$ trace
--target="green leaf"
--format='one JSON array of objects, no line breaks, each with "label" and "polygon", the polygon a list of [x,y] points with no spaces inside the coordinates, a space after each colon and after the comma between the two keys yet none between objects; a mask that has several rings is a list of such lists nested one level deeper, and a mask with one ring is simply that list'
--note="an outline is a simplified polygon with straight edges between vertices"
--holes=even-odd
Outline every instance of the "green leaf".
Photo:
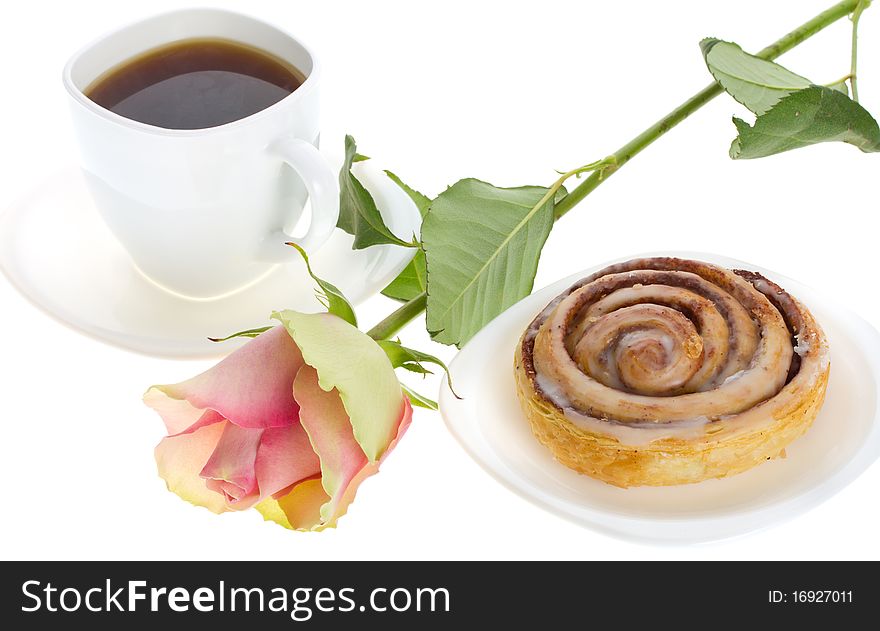
[{"label": "green leaf", "polygon": [[757,118],[753,126],[737,118],[733,118],[739,134],[730,147],[730,156],[735,159],[747,159],[763,157],[798,148],[823,142],[840,141],[854,145],[864,152],[880,152],[880,129],[877,122],[864,108],[842,93],[827,87],[813,86],[787,96],[767,113]]},{"label": "green leaf", "polygon": [[497,315],[531,292],[541,250],[552,227],[556,191],[541,187],[500,188],[475,179],[464,179],[451,186],[433,202],[422,227],[422,239],[427,258],[428,281],[427,328],[436,342],[461,346]]},{"label": "green leaf", "polygon": [[426,259],[424,250],[420,248],[410,262],[390,284],[382,291],[382,295],[405,303],[426,291],[427,279]]},{"label": "green leaf", "polygon": [[[558,204],[567,197],[569,193],[565,186],[561,185],[555,194],[554,199],[554,204]],[[582,176],[578,173],[577,177],[579,178]]]},{"label": "green leaf", "polygon": [[423,374],[433,374],[423,366],[423,363],[430,363],[438,366],[444,370],[449,388],[458,399],[453,387],[451,376],[445,363],[435,356],[413,349],[404,346],[397,341],[387,340],[381,340],[377,342],[385,352],[392,364],[393,368],[403,368],[412,372]]},{"label": "green leaf", "polygon": [[850,94],[847,79],[843,79],[833,83],[826,86],[833,90],[840,92],[848,97]]},{"label": "green leaf", "polygon": [[220,338],[209,337],[208,340],[214,342],[222,342],[241,337],[254,338],[274,327],[271,326],[256,328],[242,331]]},{"label": "green leaf", "polygon": [[405,385],[401,384],[402,389],[409,399],[412,405],[418,407],[436,411],[439,409],[438,403],[416,392]]},{"label": "green leaf", "polygon": [[389,170],[384,170],[385,174],[403,190],[410,197],[417,207],[423,219],[424,219],[428,212],[431,203],[431,199],[407,185],[395,174]]},{"label": "green leaf", "polygon": [[773,62],[761,59],[745,52],[736,44],[712,38],[705,38],[700,44],[706,64],[716,81],[735,99],[754,113],[760,115],[768,111],[784,97],[795,91],[810,87],[811,83],[808,79],[796,74]]},{"label": "green leaf", "polygon": [[880,151],[880,134],[877,123],[865,109],[849,97],[849,92],[845,79],[827,87],[812,85],[809,80],[774,63],[748,54],[735,44],[708,37],[700,43],[706,63],[714,77],[727,92],[758,116],[753,126],[738,118],[733,119],[739,134],[730,147],[730,156],[735,159],[746,159],[762,157],[822,142],[839,141],[850,143],[867,152]]},{"label": "green leaf", "polygon": [[309,259],[305,251],[296,243],[290,242],[286,244],[293,247],[299,252],[303,259],[307,268],[308,273],[321,289],[321,293],[318,297],[321,302],[328,312],[341,318],[353,326],[357,328],[357,321],[355,311],[343,294],[336,286],[320,278],[314,274],[310,266]]},{"label": "green leaf", "polygon": [[416,244],[406,242],[394,235],[384,222],[371,195],[351,172],[351,167],[357,155],[355,139],[348,134],[345,139],[345,160],[339,176],[340,194],[340,210],[337,226],[355,237],[353,248],[360,249],[379,244],[393,244],[402,246],[415,247]]},{"label": "green leaf", "polygon": [[422,364],[416,363],[408,363],[400,366],[402,368],[410,372],[416,373],[425,376],[425,375],[434,374],[434,373],[426,368]]},{"label": "green leaf", "polygon": [[[424,251],[421,247],[412,260],[401,272],[382,292],[385,296],[404,302],[408,301],[425,292],[427,284],[426,260]],[[415,203],[423,219],[427,214],[431,201],[428,197],[406,185],[395,173],[385,170],[386,175],[399,186]]]}]

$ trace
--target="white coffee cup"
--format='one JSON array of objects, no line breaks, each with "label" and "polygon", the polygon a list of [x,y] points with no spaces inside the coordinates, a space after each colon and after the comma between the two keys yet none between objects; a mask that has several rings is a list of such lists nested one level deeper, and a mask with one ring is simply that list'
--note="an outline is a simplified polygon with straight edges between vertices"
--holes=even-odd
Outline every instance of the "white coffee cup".
[{"label": "white coffee cup", "polygon": [[[338,176],[318,151],[320,66],[314,55],[298,40],[269,24],[232,12],[210,9],[191,9],[159,15],[119,29],[76,53],[64,68],[63,81],[72,102],[73,120],[80,147],[82,167],[97,206],[106,224],[129,253],[136,267],[148,278],[168,291],[195,299],[213,299],[242,289],[265,277],[277,264],[300,256],[284,242],[296,241],[308,252],[315,252],[333,233],[339,210]],[[191,130],[171,130],[142,123],[115,114],[91,101],[83,92],[103,73],[147,50],[175,41],[201,37],[224,38],[255,46],[293,65],[306,76],[301,86],[279,102],[246,118],[211,128]],[[296,239],[289,234],[300,218],[308,195],[311,202],[311,217],[306,235]]]}]

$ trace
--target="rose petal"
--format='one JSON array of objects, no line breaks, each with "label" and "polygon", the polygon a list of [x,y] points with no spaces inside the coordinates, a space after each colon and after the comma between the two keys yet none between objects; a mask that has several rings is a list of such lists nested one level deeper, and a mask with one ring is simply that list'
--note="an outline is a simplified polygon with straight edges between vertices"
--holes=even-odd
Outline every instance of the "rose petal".
[{"label": "rose petal", "polygon": [[403,396],[400,386],[389,359],[375,341],[342,319],[328,313],[304,314],[285,310],[272,316],[283,323],[300,349],[305,363],[317,370],[320,386],[326,392],[336,389],[348,414],[355,438],[370,461],[377,461],[397,434]]},{"label": "rose petal", "polygon": [[208,489],[205,480],[198,475],[210,457],[222,435],[226,422],[206,426],[190,433],[164,438],[155,449],[155,457],[159,474],[165,481],[168,489],[190,503],[204,507],[216,513],[224,512],[227,508],[222,495]]},{"label": "rose petal", "polygon": [[156,411],[162,418],[169,436],[174,436],[185,433],[189,433],[208,425],[225,420],[223,416],[214,410],[205,410],[194,407],[188,401],[171,398],[165,391],[168,386],[152,386],[145,394],[143,398],[144,403]]},{"label": "rose petal", "polygon": [[250,507],[259,500],[255,464],[258,449],[264,430],[243,428],[231,423],[226,423],[223,433],[213,452],[199,475],[206,480],[207,488],[225,497],[228,508],[240,510]]},{"label": "rose petal", "polygon": [[[298,505],[298,498],[306,497],[301,489],[300,495],[288,495],[278,500],[277,506],[265,506],[264,516],[271,514],[276,516],[267,518],[283,524],[277,514],[278,509],[287,515],[288,527],[319,530],[334,526],[339,517],[343,516],[355,496],[358,485],[366,478],[378,471],[380,464],[409,426],[411,419],[411,407],[406,399],[402,399],[399,411],[396,435],[378,463],[370,462],[354,437],[348,415],[336,390],[324,391],[319,385],[317,372],[309,366],[303,366],[294,383],[294,394],[301,407],[300,420],[311,441],[312,446],[320,459],[321,471],[321,482],[325,499],[318,513]],[[308,501],[316,501],[316,491],[308,496]]]},{"label": "rose petal", "polygon": [[274,521],[288,529],[303,530],[322,530],[325,526],[321,525],[320,509],[329,499],[319,479],[311,479],[302,482],[294,487],[291,492],[279,499],[268,498],[255,507],[267,521]]},{"label": "rose petal", "polygon": [[302,426],[298,423],[287,428],[271,428],[264,431],[257,455],[255,466],[256,476],[261,498],[273,495],[303,480],[320,475],[320,463]]},{"label": "rose petal", "polygon": [[293,384],[294,395],[300,406],[300,420],[320,461],[323,488],[331,500],[321,508],[320,516],[323,522],[330,522],[336,513],[338,501],[358,472],[365,468],[369,461],[354,437],[350,420],[337,391],[325,392],[319,385],[317,372],[311,366],[304,366],[299,372]]},{"label": "rose petal", "polygon": [[269,497],[260,502],[253,508],[262,515],[265,521],[272,521],[281,526],[288,529],[294,529],[290,523],[284,511],[280,506],[277,498]]},{"label": "rose petal", "polygon": [[145,402],[162,416],[170,435],[178,434],[206,421],[202,415],[207,410],[213,410],[232,423],[241,427],[258,429],[288,426],[297,421],[298,407],[292,396],[291,384],[303,361],[299,350],[284,327],[275,327],[250,341],[209,370],[187,381],[175,385],[153,386],[144,397]]},{"label": "rose petal", "polygon": [[333,525],[337,519],[345,514],[350,504],[354,501],[357,490],[362,481],[368,477],[378,472],[382,463],[388,455],[396,446],[410,425],[412,414],[412,407],[408,399],[404,397],[403,404],[402,417],[398,429],[398,433],[378,462],[370,463],[360,471],[349,483],[346,489],[337,502],[335,515],[330,518]]}]

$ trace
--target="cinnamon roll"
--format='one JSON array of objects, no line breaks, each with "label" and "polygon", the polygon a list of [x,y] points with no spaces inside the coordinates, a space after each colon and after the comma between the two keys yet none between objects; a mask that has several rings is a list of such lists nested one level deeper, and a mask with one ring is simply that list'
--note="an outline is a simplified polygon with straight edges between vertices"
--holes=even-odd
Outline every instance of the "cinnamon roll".
[{"label": "cinnamon roll", "polygon": [[756,272],[726,269],[708,263],[675,258],[647,258],[613,265],[581,280],[553,300],[526,329],[515,352],[515,373],[520,402],[534,434],[565,466],[616,486],[675,485],[734,475],[770,459],[785,455],[785,447],[809,428],[823,403],[830,366],[826,336],[807,308],[780,287]]}]

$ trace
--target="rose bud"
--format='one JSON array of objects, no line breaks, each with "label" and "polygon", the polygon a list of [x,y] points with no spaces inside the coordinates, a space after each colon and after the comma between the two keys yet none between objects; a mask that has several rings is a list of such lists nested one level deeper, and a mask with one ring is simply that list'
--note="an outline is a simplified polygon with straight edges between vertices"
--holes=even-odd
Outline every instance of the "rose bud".
[{"label": "rose bud", "polygon": [[180,384],[151,387],[144,396],[145,403],[160,414],[169,433],[154,450],[159,472],[169,489],[187,501],[217,513],[256,507],[265,518],[292,529],[315,530],[333,526],[345,512],[362,480],[378,471],[380,464],[409,426],[413,409],[402,391],[388,357],[372,339],[340,318],[330,314],[304,314],[286,310],[272,315],[283,324],[260,334],[206,372]]}]

